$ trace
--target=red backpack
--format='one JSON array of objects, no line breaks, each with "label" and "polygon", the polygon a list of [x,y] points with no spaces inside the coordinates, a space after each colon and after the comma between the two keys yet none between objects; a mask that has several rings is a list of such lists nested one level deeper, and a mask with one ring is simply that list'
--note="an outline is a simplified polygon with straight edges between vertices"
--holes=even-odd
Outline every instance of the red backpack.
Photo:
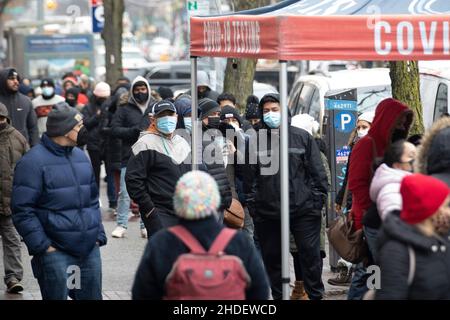
[{"label": "red backpack", "polygon": [[240,258],[236,256],[227,255],[223,252],[229,242],[236,233],[236,230],[224,228],[215,239],[207,253],[198,241],[187,229],[182,226],[176,226],[168,229],[171,232],[183,242],[191,251],[179,256],[167,278],[165,287],[166,295],[163,299],[170,300],[245,300],[245,291],[247,286],[250,282],[250,278]]}]

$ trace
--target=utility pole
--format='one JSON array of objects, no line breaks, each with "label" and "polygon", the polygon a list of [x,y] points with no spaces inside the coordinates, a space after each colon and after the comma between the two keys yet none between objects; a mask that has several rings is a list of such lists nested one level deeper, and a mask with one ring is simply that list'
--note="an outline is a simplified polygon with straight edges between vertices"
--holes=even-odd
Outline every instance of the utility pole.
[{"label": "utility pole", "polygon": [[[37,0],[37,13],[38,17],[37,18],[39,22],[43,22],[45,18],[44,0]],[[38,27],[38,31],[39,33],[43,33],[43,26],[41,23]]]}]

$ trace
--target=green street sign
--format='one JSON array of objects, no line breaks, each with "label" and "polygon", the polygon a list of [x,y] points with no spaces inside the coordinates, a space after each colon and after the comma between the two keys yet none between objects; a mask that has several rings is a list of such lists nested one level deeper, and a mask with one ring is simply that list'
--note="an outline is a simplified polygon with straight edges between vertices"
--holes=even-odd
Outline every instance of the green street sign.
[{"label": "green street sign", "polygon": [[198,5],[197,1],[188,1],[188,9],[189,11],[198,10]]}]

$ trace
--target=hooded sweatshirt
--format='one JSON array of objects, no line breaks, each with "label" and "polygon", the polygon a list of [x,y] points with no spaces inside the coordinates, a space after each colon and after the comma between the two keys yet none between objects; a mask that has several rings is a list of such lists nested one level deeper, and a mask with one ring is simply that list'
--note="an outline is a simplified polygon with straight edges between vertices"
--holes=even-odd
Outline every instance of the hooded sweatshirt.
[{"label": "hooded sweatshirt", "polygon": [[64,98],[58,95],[54,94],[50,99],[45,99],[42,95],[32,100],[33,108],[36,113],[39,133],[40,138],[45,131],[46,133],[46,129],[47,117],[52,109],[53,105],[54,105],[60,102],[64,102],[65,100]]},{"label": "hooded sweatshirt", "polygon": [[12,92],[7,89],[7,84],[6,84],[8,75],[13,68],[6,68],[0,71],[0,102],[4,104],[7,108],[12,125],[24,136],[31,146],[38,145],[39,139],[36,114],[35,113],[30,99],[19,92]]},{"label": "hooded sweatshirt", "polygon": [[[407,106],[392,98],[388,98],[380,102],[376,110],[376,114],[372,126],[367,135],[357,142],[351,154],[349,170],[348,188],[352,193],[352,216],[357,230],[362,228],[362,220],[363,216],[372,203],[369,190],[374,171],[373,167],[376,160],[384,155],[385,151],[392,141],[395,133],[397,139],[406,138],[408,134],[412,121],[413,113]],[[398,120],[403,114],[407,114],[406,129],[401,132],[396,132],[395,127]]]},{"label": "hooded sweatshirt", "polygon": [[373,202],[376,202],[378,212],[382,220],[385,220],[388,213],[397,210],[401,210],[402,206],[402,198],[400,192],[400,187],[402,179],[406,176],[411,174],[409,172],[392,168],[383,163],[376,171],[372,180],[370,187],[370,197]]},{"label": "hooded sweatshirt", "polygon": [[417,160],[417,171],[424,174],[430,175],[445,182],[450,187],[450,118],[446,117],[437,121],[427,133],[422,140],[422,144],[419,150]]},{"label": "hooded sweatshirt", "polygon": [[[121,166],[126,167],[131,154],[131,147],[138,140],[140,133],[148,128],[150,124],[150,120],[148,114],[152,112],[152,107],[155,101],[152,99],[150,94],[151,90],[149,83],[145,78],[138,76],[132,83],[127,103],[118,107],[114,115],[111,125],[111,137],[120,139],[122,140],[121,157]],[[139,106],[134,97],[133,90],[134,85],[140,81],[145,83],[148,89],[149,97],[146,104],[145,103],[146,109],[143,113],[143,105]]]}]

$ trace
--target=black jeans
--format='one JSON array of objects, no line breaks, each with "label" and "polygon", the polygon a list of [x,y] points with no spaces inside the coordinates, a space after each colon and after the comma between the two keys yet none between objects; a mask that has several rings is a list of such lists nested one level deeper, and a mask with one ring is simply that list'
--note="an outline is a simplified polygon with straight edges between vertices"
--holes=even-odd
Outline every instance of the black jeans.
[{"label": "black jeans", "polygon": [[100,190],[100,172],[102,160],[101,159],[101,153],[98,151],[96,151],[88,150],[89,155],[93,169],[94,174],[98,189],[99,188]]},{"label": "black jeans", "polygon": [[[321,219],[321,215],[304,215],[290,219],[290,230],[294,237],[296,245],[298,249],[297,253],[306,292],[311,300],[322,299],[324,291],[324,286],[322,280],[322,261],[320,253],[320,239]],[[254,220],[255,226],[255,231],[258,237],[262,253],[264,264],[271,283],[272,295],[274,300],[282,299],[281,268],[281,221],[277,220],[258,217]]]}]

